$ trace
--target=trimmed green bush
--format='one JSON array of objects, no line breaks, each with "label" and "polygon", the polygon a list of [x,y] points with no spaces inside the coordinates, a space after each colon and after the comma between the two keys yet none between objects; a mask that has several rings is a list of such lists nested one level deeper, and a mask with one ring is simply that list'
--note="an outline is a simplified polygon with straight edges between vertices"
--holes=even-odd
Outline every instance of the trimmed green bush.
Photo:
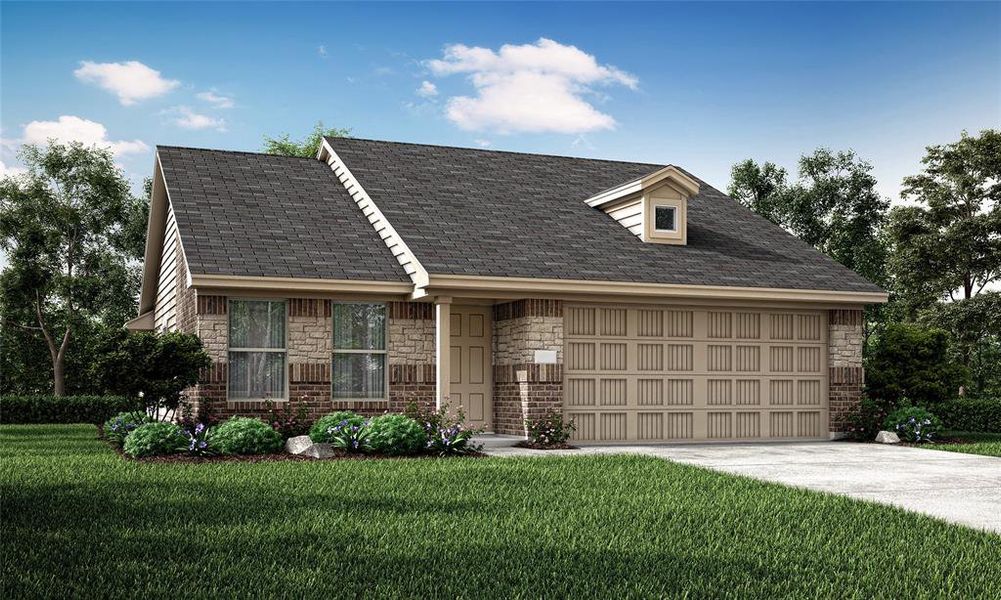
[{"label": "trimmed green bush", "polygon": [[99,425],[118,413],[125,412],[139,408],[135,402],[120,396],[72,396],[29,395],[25,396],[0,396],[0,424],[62,424],[85,423]]},{"label": "trimmed green bush", "polygon": [[890,324],[876,340],[866,364],[867,393],[870,397],[879,399],[893,405],[898,405],[906,401],[921,406],[935,407],[940,403],[954,397],[968,376],[967,370],[950,358],[948,333],[941,329],[929,328],[914,324]]},{"label": "trimmed green bush", "polygon": [[911,406],[898,409],[889,415],[884,424],[886,430],[896,432],[901,441],[913,442],[917,443],[934,441],[941,428],[941,424],[937,417],[924,408]]},{"label": "trimmed green bush", "polygon": [[178,425],[168,422],[153,422],[141,425],[125,437],[123,449],[126,454],[135,458],[177,454],[187,450],[189,441],[183,430]]},{"label": "trimmed green bush", "polygon": [[956,431],[1001,433],[1001,398],[961,398],[942,403],[934,408],[941,421],[945,429]]},{"label": "trimmed green bush", "polygon": [[390,455],[405,455],[416,454],[425,448],[427,437],[422,426],[416,420],[401,414],[387,414],[371,419],[368,426],[369,432],[368,439],[372,450],[378,453]]},{"label": "trimmed green bush", "polygon": [[222,453],[244,455],[276,453],[282,449],[284,441],[280,433],[274,430],[271,426],[256,418],[234,416],[215,427],[211,431],[211,446]]},{"label": "trimmed green bush", "polygon": [[134,411],[130,412],[122,412],[108,420],[103,424],[103,434],[106,440],[117,448],[122,448],[128,435],[143,424],[152,422],[152,418],[144,412],[140,411]]},{"label": "trimmed green bush", "polygon": [[347,421],[347,425],[356,426],[362,426],[367,422],[365,418],[351,411],[339,411],[322,417],[315,422],[310,429],[309,435],[313,442],[318,443],[332,443],[334,436],[332,430],[343,422]]}]

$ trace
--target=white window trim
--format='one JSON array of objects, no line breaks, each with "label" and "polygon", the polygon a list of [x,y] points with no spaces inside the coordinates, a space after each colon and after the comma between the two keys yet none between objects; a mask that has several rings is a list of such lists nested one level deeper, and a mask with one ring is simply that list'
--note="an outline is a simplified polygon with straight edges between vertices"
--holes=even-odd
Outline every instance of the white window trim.
[{"label": "white window trim", "polygon": [[[290,393],[288,354],[289,339],[288,320],[288,301],[283,298],[275,298],[237,297],[227,299],[227,307],[226,336],[227,346],[226,355],[227,361],[226,398],[227,402],[265,402],[269,401],[279,403],[288,401]],[[232,347],[230,343],[231,337],[230,333],[231,325],[230,320],[232,313],[231,307],[233,302],[279,302],[284,305],[283,316],[285,320],[284,329],[285,338],[283,348],[258,348]],[[283,397],[263,397],[231,398],[230,393],[230,385],[232,370],[230,352],[260,352],[283,353],[285,357],[285,363],[283,369],[284,387]]]},{"label": "white window trim", "polygon": [[[665,204],[655,204],[653,208],[654,214],[654,232],[671,233],[673,234],[678,233],[679,217],[679,210],[677,206]],[[657,227],[656,224],[657,211],[661,209],[670,209],[675,217],[673,218],[674,224],[674,228],[670,229],[665,229]]]},{"label": "white window trim", "polygon": [[[389,311],[389,306],[387,302],[381,301],[351,300],[343,301],[332,301],[332,304],[340,304],[344,305],[361,304],[382,305],[384,310],[384,348],[380,350],[360,349],[339,349],[334,346],[335,326],[334,322],[335,316],[335,310],[331,309],[330,323],[331,327],[331,341],[332,349],[330,363],[330,390],[332,402],[355,403],[371,402],[376,403],[389,403],[389,376],[390,370],[388,349],[390,344]],[[334,357],[338,354],[381,354],[385,356],[384,365],[384,396],[377,398],[340,398],[335,395],[334,386]]]}]

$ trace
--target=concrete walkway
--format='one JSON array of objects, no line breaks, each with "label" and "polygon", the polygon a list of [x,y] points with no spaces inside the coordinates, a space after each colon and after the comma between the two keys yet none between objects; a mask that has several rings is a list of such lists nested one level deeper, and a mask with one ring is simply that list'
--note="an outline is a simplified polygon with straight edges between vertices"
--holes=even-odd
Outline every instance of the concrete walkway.
[{"label": "concrete walkway", "polygon": [[895,506],[975,528],[1001,533],[1001,458],[979,456],[918,448],[838,442],[708,445],[586,446],[576,450],[558,451],[540,451],[512,447],[518,437],[490,435],[481,437],[485,453],[496,456],[538,456],[594,454],[640,454],[793,486],[834,493]]}]

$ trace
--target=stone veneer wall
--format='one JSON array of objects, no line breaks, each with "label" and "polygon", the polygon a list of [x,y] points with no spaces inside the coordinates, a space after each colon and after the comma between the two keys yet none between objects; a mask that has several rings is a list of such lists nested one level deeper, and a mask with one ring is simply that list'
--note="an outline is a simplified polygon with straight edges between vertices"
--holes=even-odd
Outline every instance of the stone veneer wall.
[{"label": "stone veneer wall", "polygon": [[[561,411],[563,398],[563,302],[558,300],[521,300],[508,303],[495,305],[493,317],[494,325],[494,378],[493,395],[494,429],[496,433],[526,435],[525,420],[541,417],[550,411]],[[556,350],[558,360],[553,364],[535,364],[535,350]]]},{"label": "stone veneer wall", "polygon": [[860,403],[864,384],[864,370],[862,364],[862,352],[864,339],[862,310],[830,310],[829,317],[828,358],[830,391],[829,396],[829,406],[830,412],[829,429],[832,434],[846,433],[848,427],[847,416]]},{"label": "stone veneer wall", "polygon": [[[369,415],[403,411],[411,401],[433,409],[435,403],[434,333],[433,306],[425,303],[389,302],[387,308],[389,401],[355,400],[333,402],[331,398],[332,302],[324,299],[290,298],[287,302],[287,355],[289,399],[305,402],[312,414],[319,415],[338,410],[350,410]],[[185,288],[185,296],[181,304],[188,307],[178,315],[179,329],[199,335],[213,363],[203,372],[199,384],[188,390],[187,395],[194,408],[210,409],[215,416],[224,418],[235,414],[261,417],[266,411],[264,403],[257,401],[228,401],[226,395],[228,376],[228,333],[227,298],[223,296],[204,295]]]}]

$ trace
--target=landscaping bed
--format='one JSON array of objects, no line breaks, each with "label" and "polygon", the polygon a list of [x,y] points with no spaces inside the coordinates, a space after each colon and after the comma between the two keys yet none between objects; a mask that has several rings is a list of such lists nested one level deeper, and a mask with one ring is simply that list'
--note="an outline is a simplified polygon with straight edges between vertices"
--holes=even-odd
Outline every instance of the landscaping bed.
[{"label": "landscaping bed", "polygon": [[997,433],[953,432],[944,432],[936,443],[919,445],[923,448],[937,450],[997,457],[1001,457],[1001,434]]},{"label": "landscaping bed", "polygon": [[886,506],[755,481],[647,457],[587,456],[524,458],[357,460],[285,460],[260,463],[222,462],[201,467],[123,460],[97,438],[94,426],[0,426],[0,490],[5,515],[0,524],[0,549],[8,559],[1,564],[3,588],[8,597],[176,598],[180,592],[186,597],[414,597],[493,598],[582,597],[999,597],[999,537]]}]

